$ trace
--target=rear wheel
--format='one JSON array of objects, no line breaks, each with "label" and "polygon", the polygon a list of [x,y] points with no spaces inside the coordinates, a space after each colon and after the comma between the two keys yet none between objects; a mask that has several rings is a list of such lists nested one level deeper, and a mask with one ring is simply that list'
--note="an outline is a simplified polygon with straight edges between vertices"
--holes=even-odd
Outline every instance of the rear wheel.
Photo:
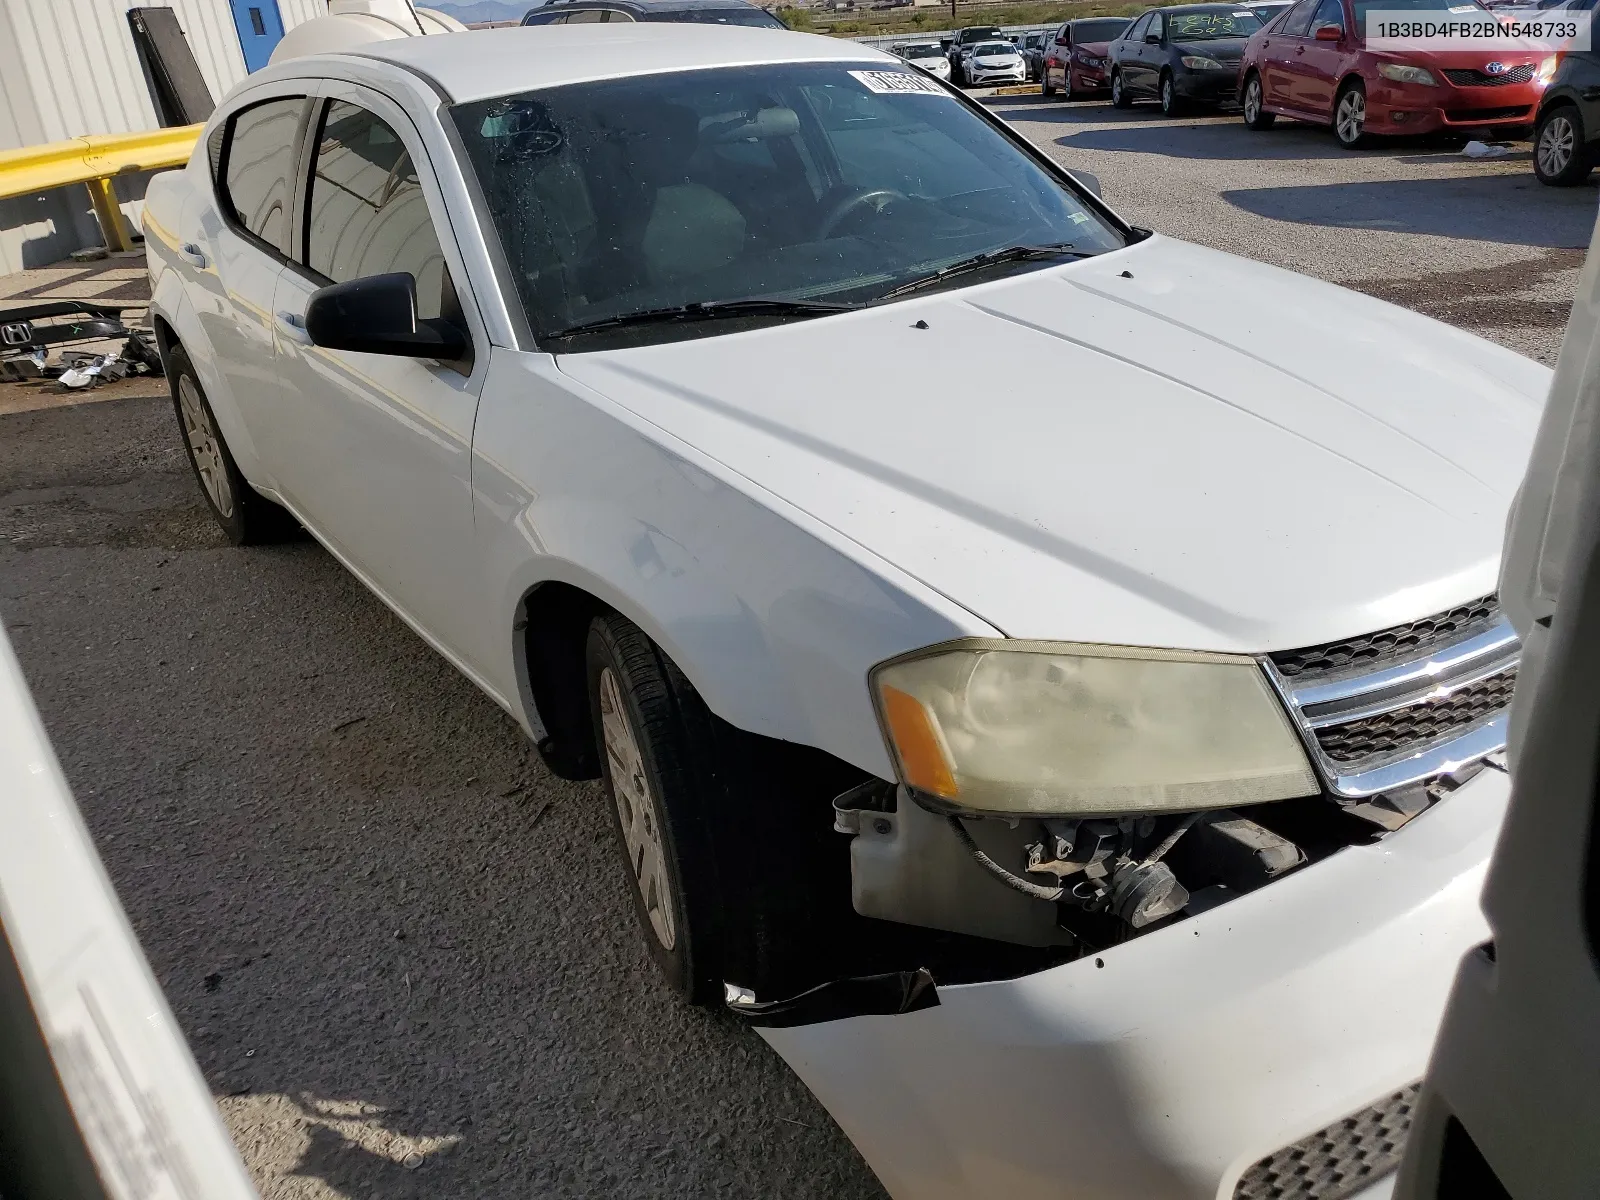
[{"label": "rear wheel", "polygon": [[1552,186],[1573,186],[1581,183],[1592,173],[1593,165],[1587,149],[1581,115],[1574,105],[1562,104],[1552,107],[1540,116],[1534,136],[1534,171],[1540,182]]},{"label": "rear wheel", "polygon": [[1168,73],[1164,72],[1160,78],[1159,89],[1160,104],[1163,115],[1171,117],[1180,115],[1184,106],[1182,101],[1176,93],[1173,77]]},{"label": "rear wheel", "polygon": [[1113,70],[1111,81],[1111,102],[1114,108],[1126,109],[1132,106],[1132,98],[1127,90],[1120,70]]},{"label": "rear wheel", "polygon": [[1270,129],[1275,123],[1276,115],[1265,111],[1263,89],[1259,74],[1252,72],[1246,80],[1242,98],[1243,118],[1246,125],[1249,129],[1258,131]]},{"label": "rear wheel", "polygon": [[1348,149],[1362,148],[1369,143],[1369,136],[1365,133],[1366,111],[1366,101],[1364,87],[1358,80],[1350,80],[1340,91],[1336,100],[1334,115],[1334,129],[1337,139],[1342,146]]},{"label": "rear wheel", "polygon": [[167,355],[166,369],[186,453],[209,510],[227,537],[234,545],[257,544],[281,541],[297,535],[299,526],[285,510],[257,493],[241,474],[215,420],[215,416],[185,349],[176,345]]},{"label": "rear wheel", "polygon": [[[1040,81],[1041,95],[1045,98],[1052,98],[1055,94],[1055,89],[1051,82],[1049,66],[1047,62],[1041,66]],[[1070,97],[1070,71],[1067,77],[1068,89]]]}]

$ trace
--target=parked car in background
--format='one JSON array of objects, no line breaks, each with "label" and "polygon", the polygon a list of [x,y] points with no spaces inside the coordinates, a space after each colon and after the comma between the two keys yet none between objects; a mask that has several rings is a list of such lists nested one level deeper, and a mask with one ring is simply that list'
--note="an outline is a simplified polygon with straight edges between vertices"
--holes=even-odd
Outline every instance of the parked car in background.
[{"label": "parked car in background", "polygon": [[1526,130],[1534,123],[1545,87],[1558,62],[1548,51],[1369,51],[1363,34],[1367,11],[1400,8],[1445,17],[1462,9],[1456,0],[1300,0],[1249,40],[1238,80],[1244,123],[1253,130],[1269,130],[1279,115],[1332,127],[1341,146],[1359,148],[1375,135],[1446,133],[1463,138],[1477,133],[1506,136]]},{"label": "parked car in background", "polygon": [[1252,11],[1263,24],[1269,23],[1278,15],[1292,6],[1293,0],[1246,0],[1237,7],[1246,8]]},{"label": "parked car in background", "polygon": [[962,86],[978,86],[1012,84],[1025,82],[1026,69],[1022,56],[1013,43],[1005,40],[991,40],[968,46],[960,58]]},{"label": "parked car in background", "polygon": [[1115,106],[1123,109],[1144,98],[1158,100],[1165,115],[1175,115],[1193,103],[1219,104],[1236,100],[1239,65],[1247,42],[1262,26],[1250,10],[1224,4],[1196,4],[1150,10],[1136,17],[1127,31],[1109,46],[1111,99]]},{"label": "parked car in background", "polygon": [[943,47],[936,42],[899,45],[893,48],[893,53],[914,66],[942,80],[950,80],[950,64]]},{"label": "parked car in background", "polygon": [[1016,41],[1017,48],[1023,59],[1026,71],[1025,81],[1031,81],[1040,77],[1042,69],[1042,63],[1050,37],[1049,33],[1042,31],[1024,33]]},{"label": "parked car in background", "polygon": [[1583,51],[1571,51],[1561,55],[1540,100],[1534,135],[1534,172],[1541,183],[1553,186],[1574,186],[1587,179],[1600,159],[1600,48]]},{"label": "parked car in background", "polygon": [[1132,23],[1129,18],[1079,18],[1065,23],[1056,30],[1044,56],[1040,79],[1042,96],[1053,97],[1058,86],[1072,99],[1080,94],[1104,91],[1110,87],[1108,49],[1110,43],[1123,35]]},{"label": "parked car in background", "polygon": [[539,26],[589,23],[652,22],[693,23],[783,29],[788,28],[772,14],[745,0],[549,0],[546,4],[527,13],[522,20],[523,26]]},{"label": "parked car in background", "polygon": [[947,55],[951,68],[951,80],[958,86],[964,86],[966,81],[962,73],[961,57],[973,46],[981,42],[1004,40],[1004,35],[998,26],[968,26],[956,31],[947,48]]}]

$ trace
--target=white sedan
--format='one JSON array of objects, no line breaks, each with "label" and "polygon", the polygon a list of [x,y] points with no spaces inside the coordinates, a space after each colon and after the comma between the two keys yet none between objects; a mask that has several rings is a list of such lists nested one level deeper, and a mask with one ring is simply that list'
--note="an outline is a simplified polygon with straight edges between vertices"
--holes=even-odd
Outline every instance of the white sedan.
[{"label": "white sedan", "polygon": [[[1133,228],[1002,123],[903,62],[846,41],[760,30],[646,24],[487,31],[397,40],[257,71],[219,105],[188,168],[153,180],[144,213],[157,328],[184,437],[208,504],[233,542],[264,542],[298,522],[529,731],[555,773],[603,780],[615,812],[618,871],[667,986],[750,1019],[825,1102],[896,1197],[1253,1195],[1320,1155],[1347,1155],[1354,1188],[1389,1166],[1458,956],[1484,935],[1477,895],[1507,793],[1497,760],[1519,648],[1493,597],[1502,528],[1549,378],[1546,369],[1484,341],[1360,295]],[[1011,387],[1009,363],[1058,361],[1053,390]]]}]

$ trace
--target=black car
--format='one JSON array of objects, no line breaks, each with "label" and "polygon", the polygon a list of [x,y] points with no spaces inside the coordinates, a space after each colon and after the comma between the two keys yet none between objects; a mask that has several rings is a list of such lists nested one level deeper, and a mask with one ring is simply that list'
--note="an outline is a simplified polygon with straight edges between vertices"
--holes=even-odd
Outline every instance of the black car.
[{"label": "black car", "polygon": [[1563,53],[1540,102],[1533,138],[1535,175],[1541,183],[1553,186],[1574,186],[1585,181],[1600,161],[1600,51],[1592,50]]},{"label": "black car", "polygon": [[1223,4],[1194,4],[1149,10],[1137,17],[1123,36],[1109,46],[1112,105],[1127,108],[1138,98],[1159,99],[1164,115],[1175,115],[1190,103],[1203,102],[1218,104],[1235,100],[1240,63],[1247,41],[1263,24],[1249,9]]},{"label": "black car", "polygon": [[770,13],[744,0],[550,0],[545,4],[528,12],[522,20],[522,25],[611,22],[678,22],[735,25],[783,29],[788,27]]}]

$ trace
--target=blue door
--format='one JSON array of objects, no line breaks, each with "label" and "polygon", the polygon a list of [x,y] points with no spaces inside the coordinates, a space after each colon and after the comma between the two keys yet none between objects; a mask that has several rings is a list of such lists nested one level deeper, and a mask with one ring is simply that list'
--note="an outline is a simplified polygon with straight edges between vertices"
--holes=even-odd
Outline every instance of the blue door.
[{"label": "blue door", "polygon": [[247,71],[252,72],[266,65],[272,51],[283,35],[284,31],[276,0],[230,0],[232,14],[238,33]]}]

